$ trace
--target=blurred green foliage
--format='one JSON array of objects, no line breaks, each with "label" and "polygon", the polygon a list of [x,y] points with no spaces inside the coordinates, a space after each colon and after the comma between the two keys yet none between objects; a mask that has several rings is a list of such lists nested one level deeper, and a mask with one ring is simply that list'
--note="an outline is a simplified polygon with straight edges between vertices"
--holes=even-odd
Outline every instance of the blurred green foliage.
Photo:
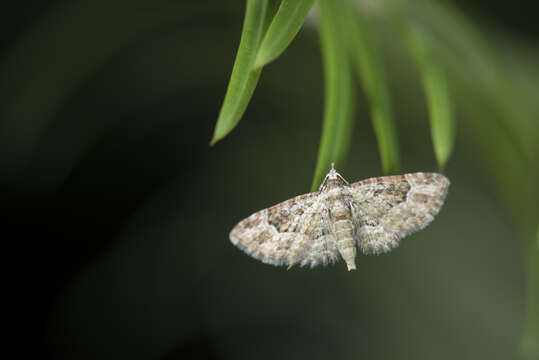
[{"label": "blurred green foliage", "polygon": [[344,29],[342,22],[346,9],[337,2],[329,0],[321,0],[319,4],[321,13],[320,20],[320,37],[324,69],[325,93],[324,119],[317,163],[311,190],[316,191],[319,187],[332,162],[338,168],[342,168],[349,151],[351,141],[355,108],[355,94],[353,84],[352,65],[347,56],[345,36],[343,38]]},{"label": "blurred green foliage", "polygon": [[346,36],[350,52],[356,66],[360,82],[369,102],[372,122],[379,146],[379,150],[382,169],[385,174],[397,173],[400,169],[400,158],[395,123],[390,98],[390,92],[385,73],[384,64],[369,32],[369,28],[362,17],[353,7],[345,10],[346,28],[342,36]]},{"label": "blurred green foliage", "polygon": [[451,97],[446,72],[439,59],[435,57],[431,56],[431,46],[421,31],[410,23],[405,30],[408,34],[407,40],[410,50],[420,72],[428,107],[432,142],[433,142],[434,150],[440,168],[444,168],[453,150],[455,128]]}]

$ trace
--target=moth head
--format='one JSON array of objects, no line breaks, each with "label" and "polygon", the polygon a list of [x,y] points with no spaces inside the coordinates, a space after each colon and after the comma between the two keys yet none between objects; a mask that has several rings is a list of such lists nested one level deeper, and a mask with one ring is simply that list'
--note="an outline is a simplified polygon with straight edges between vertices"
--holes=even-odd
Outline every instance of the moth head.
[{"label": "moth head", "polygon": [[323,182],[321,185],[319,190],[322,190],[324,188],[329,188],[337,186],[341,186],[348,183],[336,169],[335,171],[334,163],[331,163],[331,168],[329,172],[327,173]]}]

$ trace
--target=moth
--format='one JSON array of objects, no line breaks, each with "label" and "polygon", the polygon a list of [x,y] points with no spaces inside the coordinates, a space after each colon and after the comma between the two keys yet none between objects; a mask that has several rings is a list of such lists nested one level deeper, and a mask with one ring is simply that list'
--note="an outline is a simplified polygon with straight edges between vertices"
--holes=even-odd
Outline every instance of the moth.
[{"label": "moth", "polygon": [[444,202],[450,181],[443,175],[438,173],[413,173],[401,175],[371,178],[349,184],[332,165],[318,191],[298,196],[266,209],[260,210],[238,223],[230,233],[230,239],[233,244],[254,258],[268,264],[291,267],[295,265],[311,267],[333,263],[343,259],[349,271],[356,269],[356,254],[358,249],[365,254],[379,254],[387,252],[398,246],[401,239],[427,226],[439,211]]}]

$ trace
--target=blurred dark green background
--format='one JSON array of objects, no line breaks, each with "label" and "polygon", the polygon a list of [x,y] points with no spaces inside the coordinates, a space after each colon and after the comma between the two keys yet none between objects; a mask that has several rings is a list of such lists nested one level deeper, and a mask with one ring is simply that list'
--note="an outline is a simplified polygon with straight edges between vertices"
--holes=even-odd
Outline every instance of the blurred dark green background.
[{"label": "blurred dark green background", "polygon": [[[9,342],[20,358],[31,354],[43,359],[512,359],[520,342],[525,303],[521,240],[476,152],[476,143],[465,131],[458,128],[456,150],[445,172],[452,182],[447,201],[438,218],[429,227],[407,239],[391,254],[358,258],[358,271],[349,274],[343,264],[312,270],[274,268],[251,259],[229,244],[228,231],[240,220],[255,211],[309,190],[317,155],[323,109],[323,79],[316,26],[305,27],[284,55],[265,69],[254,96],[238,128],[212,149],[208,146],[230,74],[241,30],[244,1],[94,1],[32,1],[2,5],[0,77],[0,230],[8,279],[3,296],[8,300],[6,328],[14,340]],[[388,45],[385,54],[394,101],[404,172],[437,171],[421,87],[413,67]],[[533,1],[519,3],[519,8],[500,1],[487,3],[458,1],[461,11],[488,33],[490,29],[537,45],[539,32]],[[378,153],[365,98],[361,94],[352,148],[347,167],[340,170],[349,181],[380,175]]]}]

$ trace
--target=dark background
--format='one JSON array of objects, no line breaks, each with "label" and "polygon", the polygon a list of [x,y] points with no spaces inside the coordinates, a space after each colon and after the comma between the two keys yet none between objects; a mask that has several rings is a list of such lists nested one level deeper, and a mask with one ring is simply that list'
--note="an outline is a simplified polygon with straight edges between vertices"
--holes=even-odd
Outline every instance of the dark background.
[{"label": "dark background", "polygon": [[[265,70],[250,106],[238,128],[213,148],[208,146],[238,45],[244,7],[243,1],[155,2],[117,0],[105,2],[28,1],[1,5],[2,91],[2,166],[0,184],[0,237],[4,246],[6,317],[5,327],[13,340],[7,345],[20,357],[31,355],[54,359],[138,358],[143,359],[333,358],[510,359],[519,343],[524,303],[521,257],[515,229],[481,168],[465,133],[458,136],[456,151],[445,172],[452,181],[446,205],[433,225],[408,239],[390,255],[358,258],[358,271],[349,274],[342,263],[327,268],[285,270],[258,263],[230,245],[227,234],[237,221],[257,210],[309,190],[321,130],[323,83],[318,41],[314,28],[304,29],[283,56]],[[394,88],[404,172],[436,170],[420,88],[410,75],[397,73]],[[519,3],[457,1],[459,8],[480,26],[537,43],[539,34],[534,1]],[[350,181],[380,175],[377,147],[362,96],[349,163],[341,172]],[[122,44],[113,48],[100,40],[104,33]],[[22,114],[11,112],[16,101],[27,101]],[[78,56],[89,46],[95,56]],[[156,20],[144,24],[145,15]]]}]

